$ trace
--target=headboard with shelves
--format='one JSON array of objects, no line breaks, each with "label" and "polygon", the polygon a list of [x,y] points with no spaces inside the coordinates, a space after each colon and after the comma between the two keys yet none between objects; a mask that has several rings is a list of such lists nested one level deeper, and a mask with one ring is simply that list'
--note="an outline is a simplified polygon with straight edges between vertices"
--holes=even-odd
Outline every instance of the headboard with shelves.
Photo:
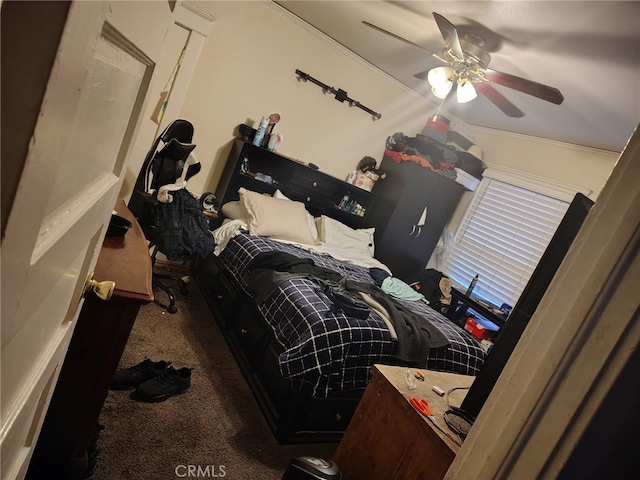
[{"label": "headboard with shelves", "polygon": [[308,211],[315,216],[325,215],[340,221],[353,228],[362,228],[370,226],[371,211],[374,205],[375,195],[372,193],[296,161],[239,139],[235,139],[215,193],[219,205],[239,199],[238,190],[241,187],[261,193],[272,195],[277,188],[290,199],[304,203]]}]

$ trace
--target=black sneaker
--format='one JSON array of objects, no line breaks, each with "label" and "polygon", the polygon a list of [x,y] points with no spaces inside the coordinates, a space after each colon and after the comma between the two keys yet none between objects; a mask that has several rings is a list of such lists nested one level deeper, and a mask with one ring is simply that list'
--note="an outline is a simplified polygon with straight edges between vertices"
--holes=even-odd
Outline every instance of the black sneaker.
[{"label": "black sneaker", "polygon": [[138,399],[148,402],[158,402],[163,401],[174,395],[181,394],[186,392],[190,389],[191,371],[194,369],[184,367],[177,370],[172,367],[168,367],[162,374],[141,384],[136,387],[135,394]]},{"label": "black sneaker", "polygon": [[145,360],[134,366],[116,371],[113,378],[112,383],[110,388],[116,390],[130,390],[142,383],[160,375],[168,368],[171,362],[162,361],[154,362],[149,359]]}]

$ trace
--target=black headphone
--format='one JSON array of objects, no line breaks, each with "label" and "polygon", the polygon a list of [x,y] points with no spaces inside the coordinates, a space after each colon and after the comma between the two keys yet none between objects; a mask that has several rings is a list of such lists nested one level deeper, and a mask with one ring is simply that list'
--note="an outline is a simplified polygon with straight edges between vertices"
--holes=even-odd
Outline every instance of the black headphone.
[{"label": "black headphone", "polygon": [[206,192],[201,195],[200,200],[201,207],[204,211],[217,212],[216,197],[214,193],[210,192]]}]

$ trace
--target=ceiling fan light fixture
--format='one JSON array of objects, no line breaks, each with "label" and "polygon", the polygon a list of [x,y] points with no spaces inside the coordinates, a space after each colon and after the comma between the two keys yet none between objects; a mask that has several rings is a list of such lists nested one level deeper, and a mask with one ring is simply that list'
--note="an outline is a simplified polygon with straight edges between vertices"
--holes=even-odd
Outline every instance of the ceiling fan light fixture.
[{"label": "ceiling fan light fixture", "polygon": [[477,94],[476,90],[471,81],[467,80],[462,80],[464,81],[459,82],[457,88],[457,99],[458,103],[466,103],[476,98]]},{"label": "ceiling fan light fixture", "polygon": [[443,85],[439,87],[432,87],[431,92],[432,90],[433,95],[440,99],[446,99],[453,86],[453,82],[447,82],[449,83]]},{"label": "ceiling fan light fixture", "polygon": [[445,99],[448,95],[452,88],[454,83],[451,79],[454,72],[452,68],[448,67],[438,67],[430,70],[427,75],[427,79],[432,88],[432,92],[438,99]]},{"label": "ceiling fan light fixture", "polygon": [[453,85],[452,79],[454,72],[453,68],[447,67],[438,67],[432,69],[428,72],[427,79],[430,85],[435,88],[442,88],[448,85]]},{"label": "ceiling fan light fixture", "polygon": [[492,103],[509,117],[520,118],[526,114],[497,90],[492,87],[493,83],[506,87],[557,105],[562,104],[565,96],[556,88],[503,72],[488,68],[491,61],[490,49],[483,34],[467,30],[461,37],[455,25],[438,13],[432,12],[444,42],[444,47],[441,54],[434,53],[422,46],[386,30],[364,21],[365,25],[421,50],[449,67],[439,67],[414,74],[415,78],[428,81],[435,96],[444,101],[449,95],[454,82],[458,84],[457,93],[458,103],[468,102],[477,97],[478,93]]}]

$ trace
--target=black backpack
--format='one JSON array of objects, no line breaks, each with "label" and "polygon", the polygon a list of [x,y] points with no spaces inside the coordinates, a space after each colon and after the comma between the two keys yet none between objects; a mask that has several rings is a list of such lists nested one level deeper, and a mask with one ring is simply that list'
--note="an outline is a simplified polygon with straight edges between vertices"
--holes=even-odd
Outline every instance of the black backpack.
[{"label": "black backpack", "polygon": [[450,292],[444,292],[441,287],[441,278],[449,278],[441,272],[430,268],[422,270],[407,277],[404,281],[424,296],[432,308],[440,312],[445,311],[448,307],[448,303],[443,303],[443,297],[450,296]]}]

